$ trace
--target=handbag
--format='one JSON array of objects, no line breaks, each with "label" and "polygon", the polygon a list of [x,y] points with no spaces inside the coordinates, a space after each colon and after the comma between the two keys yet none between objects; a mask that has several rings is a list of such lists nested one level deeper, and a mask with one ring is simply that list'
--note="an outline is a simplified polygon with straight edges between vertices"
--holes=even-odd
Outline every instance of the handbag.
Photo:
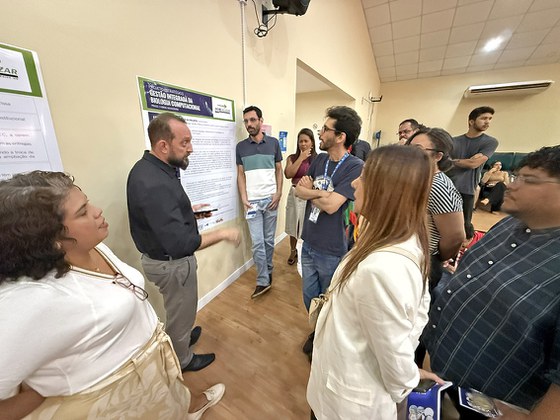
[{"label": "handbag", "polygon": [[[315,330],[318,318],[321,311],[324,306],[328,301],[333,291],[337,287],[332,287],[332,284],[325,293],[311,299],[308,316],[308,321],[310,326]],[[381,248],[376,251],[380,251],[391,252],[396,253],[406,257],[416,264],[420,268],[419,260],[413,254],[406,250],[402,248],[395,246],[390,246],[388,247]]]},{"label": "handbag", "polygon": [[308,321],[311,328],[315,329],[320,312],[325,304],[329,299],[332,290],[328,290],[325,294],[321,294],[317,297],[312,298],[309,309],[308,317]]}]

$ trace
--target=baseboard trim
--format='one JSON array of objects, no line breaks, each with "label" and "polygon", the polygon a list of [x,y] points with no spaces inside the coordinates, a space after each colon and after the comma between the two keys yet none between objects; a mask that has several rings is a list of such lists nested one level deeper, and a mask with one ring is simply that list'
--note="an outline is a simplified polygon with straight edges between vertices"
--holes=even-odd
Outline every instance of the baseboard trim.
[{"label": "baseboard trim", "polygon": [[[212,300],[216,297],[230,285],[234,282],[255,263],[252,258],[247,261],[240,267],[237,269],[221,283],[201,298],[198,300],[197,311],[199,311]],[[275,238],[275,245],[282,241],[288,235],[284,232]]]}]

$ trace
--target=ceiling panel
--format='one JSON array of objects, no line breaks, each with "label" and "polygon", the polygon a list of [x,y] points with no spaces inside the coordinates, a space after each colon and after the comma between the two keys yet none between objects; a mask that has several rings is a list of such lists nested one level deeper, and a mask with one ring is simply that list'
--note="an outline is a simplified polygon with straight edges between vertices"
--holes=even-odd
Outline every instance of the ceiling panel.
[{"label": "ceiling panel", "polygon": [[[468,72],[487,71],[500,68],[511,68],[560,62],[560,0],[361,0],[365,15],[381,80],[385,81],[402,80]],[[485,47],[490,40],[495,38],[502,40],[495,50],[487,51]]]}]

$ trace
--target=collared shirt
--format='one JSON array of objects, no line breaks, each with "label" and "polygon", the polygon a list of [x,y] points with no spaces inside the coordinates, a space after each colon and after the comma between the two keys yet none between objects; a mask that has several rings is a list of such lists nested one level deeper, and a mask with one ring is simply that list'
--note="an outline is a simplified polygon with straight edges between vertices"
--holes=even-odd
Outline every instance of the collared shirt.
[{"label": "collared shirt", "polygon": [[199,248],[201,241],[191,203],[180,182],[176,175],[175,169],[145,150],[143,157],[133,167],[130,172],[127,183],[127,199],[130,228],[133,239],[138,250],[153,259],[164,260],[170,257],[176,259],[192,255]]},{"label": "collared shirt", "polygon": [[538,403],[552,383],[560,385],[560,227],[533,231],[516,218],[508,217],[497,224],[464,255],[454,276],[432,307],[424,335],[424,340],[430,355],[431,367],[440,376],[457,384],[474,388],[490,396],[530,410]]},{"label": "collared shirt", "polygon": [[264,134],[263,139],[257,143],[250,136],[236,145],[236,164],[242,166],[245,173],[246,183],[246,191],[249,200],[260,200],[271,196],[276,193],[277,189],[276,176],[276,163],[281,162],[282,158],[279,143],[277,139]]}]

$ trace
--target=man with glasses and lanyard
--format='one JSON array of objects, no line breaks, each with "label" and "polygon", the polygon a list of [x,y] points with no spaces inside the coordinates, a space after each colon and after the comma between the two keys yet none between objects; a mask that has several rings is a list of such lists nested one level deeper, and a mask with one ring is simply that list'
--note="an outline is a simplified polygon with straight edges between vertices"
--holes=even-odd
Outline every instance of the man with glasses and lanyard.
[{"label": "man with glasses and lanyard", "polygon": [[[457,386],[475,389],[495,399],[505,418],[557,419],[560,410],[560,146],[544,147],[528,155],[521,161],[514,181],[508,185],[502,209],[511,215],[492,227],[484,237],[465,253],[454,276],[434,303],[430,312],[430,320],[425,329],[424,340],[430,356],[432,370],[443,378],[451,381]],[[486,417],[459,406],[461,419],[482,419]]]},{"label": "man with glasses and lanyard", "polygon": [[[345,229],[344,213],[349,201],[354,201],[354,190],[351,185],[352,181],[360,176],[363,165],[363,161],[349,153],[348,149],[357,139],[361,130],[361,120],[355,110],[345,106],[337,106],[327,109],[326,119],[319,135],[320,142],[319,149],[328,152],[317,155],[305,176],[301,179],[296,187],[296,196],[307,201],[302,237],[303,241],[301,257],[304,303],[308,311],[312,299],[325,292],[329,286],[333,275],[341,259],[349,249]],[[314,336],[313,332],[308,338],[303,349],[306,354],[311,355]]]}]

